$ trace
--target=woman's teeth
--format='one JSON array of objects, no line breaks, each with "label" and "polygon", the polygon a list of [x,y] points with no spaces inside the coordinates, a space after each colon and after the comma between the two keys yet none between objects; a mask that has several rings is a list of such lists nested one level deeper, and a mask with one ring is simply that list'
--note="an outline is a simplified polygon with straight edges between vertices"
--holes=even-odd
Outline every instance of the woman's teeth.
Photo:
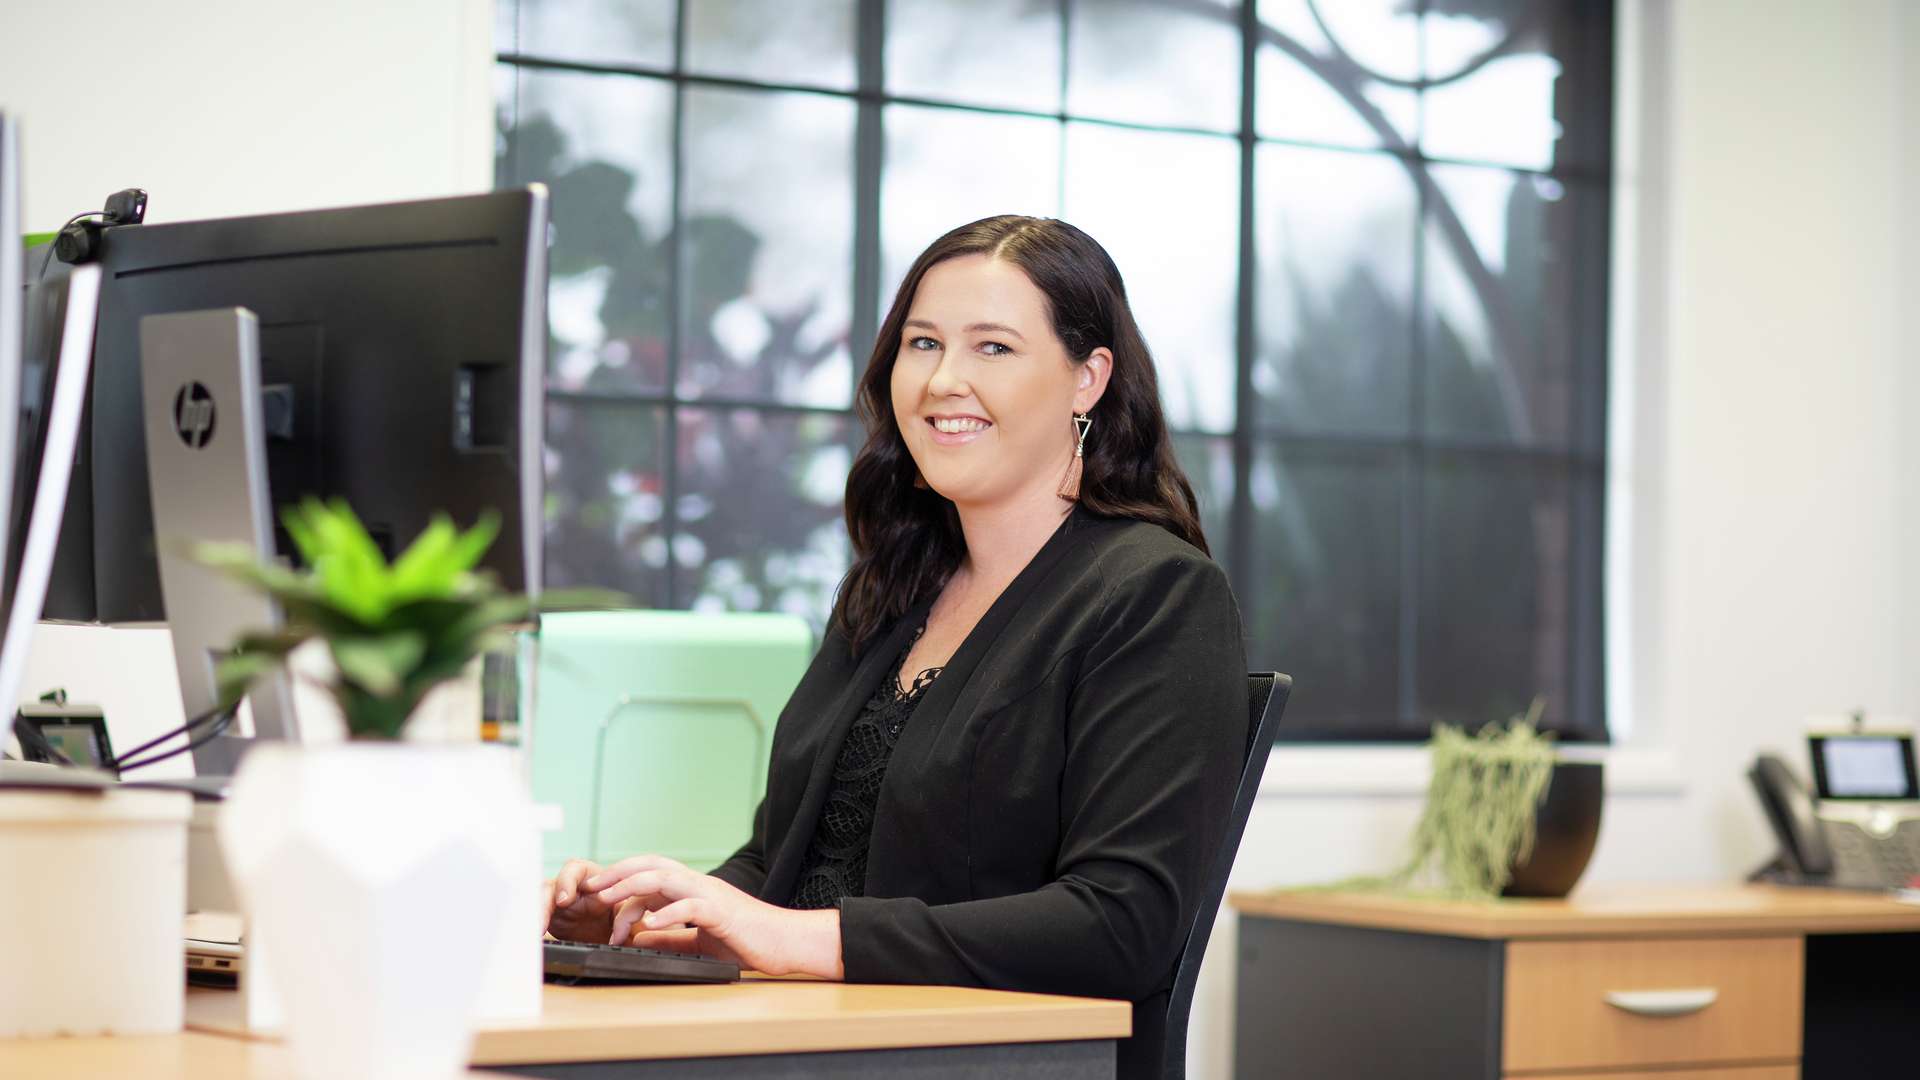
[{"label": "woman's teeth", "polygon": [[945,433],[960,433],[981,431],[990,426],[988,422],[976,419],[955,419],[933,418],[932,423],[938,431]]}]

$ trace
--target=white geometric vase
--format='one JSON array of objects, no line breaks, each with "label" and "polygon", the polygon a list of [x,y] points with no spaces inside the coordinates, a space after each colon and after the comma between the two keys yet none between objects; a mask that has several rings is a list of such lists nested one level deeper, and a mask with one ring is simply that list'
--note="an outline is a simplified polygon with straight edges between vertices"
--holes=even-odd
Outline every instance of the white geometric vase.
[{"label": "white geometric vase", "polygon": [[528,792],[505,746],[352,742],[326,746],[258,745],[244,758],[221,814],[221,847],[247,919],[248,946],[271,958],[265,977],[284,1014],[286,1039],[301,1075],[311,1078],[359,1077],[377,1080],[458,1076],[466,1069],[485,987],[505,985],[538,1001],[540,970],[537,920],[538,844]]}]

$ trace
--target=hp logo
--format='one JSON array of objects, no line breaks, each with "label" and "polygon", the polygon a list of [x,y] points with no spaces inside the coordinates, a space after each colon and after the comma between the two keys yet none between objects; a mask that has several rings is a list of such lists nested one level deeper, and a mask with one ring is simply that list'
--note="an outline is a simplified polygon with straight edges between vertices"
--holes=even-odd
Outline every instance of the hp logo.
[{"label": "hp logo", "polygon": [[207,445],[215,432],[216,412],[213,396],[203,384],[196,381],[184,385],[176,396],[173,413],[175,430],[184,443],[190,448],[198,449]]}]

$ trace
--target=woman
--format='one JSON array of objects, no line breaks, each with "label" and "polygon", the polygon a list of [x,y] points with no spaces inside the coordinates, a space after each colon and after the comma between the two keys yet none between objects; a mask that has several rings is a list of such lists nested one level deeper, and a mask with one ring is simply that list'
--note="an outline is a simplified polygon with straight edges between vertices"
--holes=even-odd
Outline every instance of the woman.
[{"label": "woman", "polygon": [[849,475],[845,510],[856,559],[842,586],[826,641],[777,722],[766,796],[747,845],[707,876],[655,855],[603,867],[570,861],[552,883],[550,929],[558,937],[703,951],[769,973],[799,972],[856,982],[956,984],[1134,1000],[1136,1033],[1120,1050],[1122,1075],[1158,1072],[1168,992],[1208,865],[1221,840],[1245,750],[1247,688],[1238,614],[1223,572],[1208,557],[1191,490],[1172,454],[1151,358],[1128,307],[1118,268],[1091,237],[1060,221],[1002,215],[961,227],[938,239],[911,267],[883,324],[857,397],[870,434]]}]

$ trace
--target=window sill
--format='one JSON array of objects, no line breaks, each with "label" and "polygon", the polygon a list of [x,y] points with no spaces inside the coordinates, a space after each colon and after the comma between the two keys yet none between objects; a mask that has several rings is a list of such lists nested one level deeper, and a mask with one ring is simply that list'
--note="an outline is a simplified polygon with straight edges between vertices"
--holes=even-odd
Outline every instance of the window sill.
[{"label": "window sill", "polygon": [[[1430,752],[1423,746],[1385,746],[1280,744],[1270,759],[1259,789],[1260,798],[1384,796],[1417,796],[1425,794],[1430,774]],[[1604,761],[1607,794],[1617,796],[1672,796],[1686,793],[1687,781],[1672,750],[1656,748],[1594,746],[1569,748],[1569,758]]]}]

